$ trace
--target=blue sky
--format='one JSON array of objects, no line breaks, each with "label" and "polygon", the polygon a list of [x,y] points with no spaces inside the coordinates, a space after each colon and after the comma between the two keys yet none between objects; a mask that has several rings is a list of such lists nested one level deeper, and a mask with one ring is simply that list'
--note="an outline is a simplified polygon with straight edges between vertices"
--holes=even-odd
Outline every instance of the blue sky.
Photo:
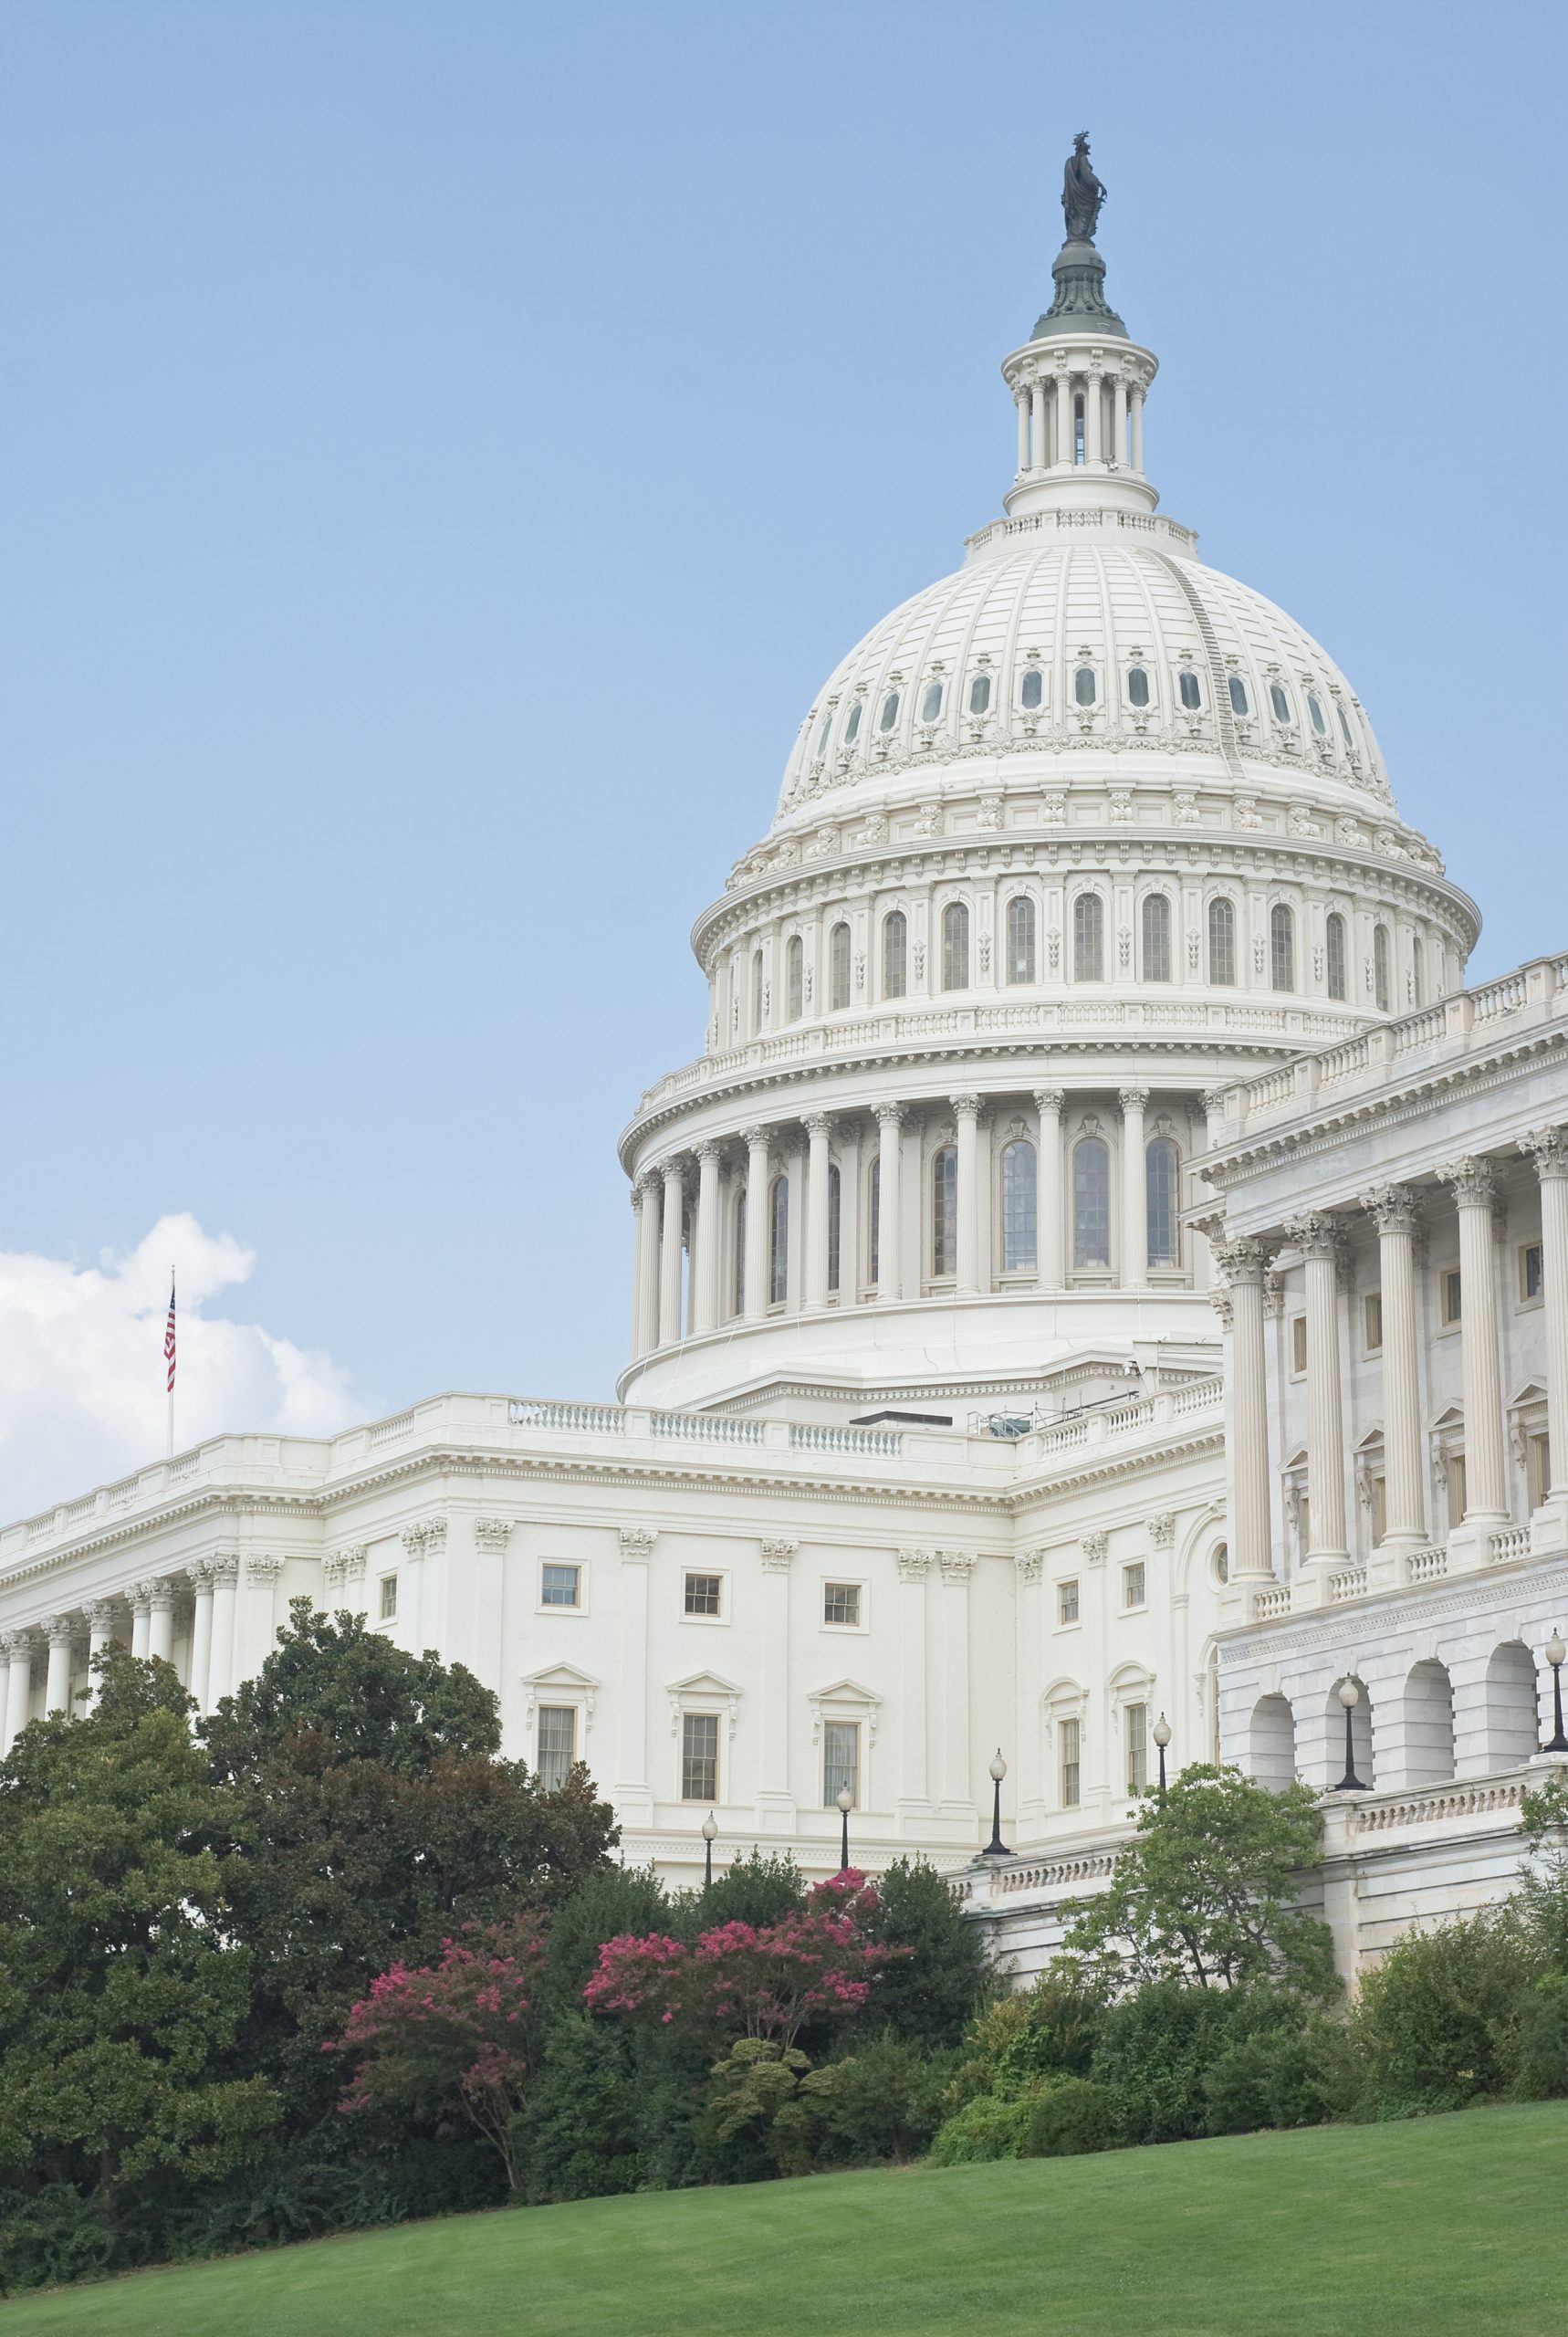
[{"label": "blue sky", "polygon": [[[964,534],[995,514],[1013,461],[1013,414],[996,369],[1049,296],[1062,154],[1082,126],[1111,194],[1100,229],[1114,304],[1163,362],[1148,419],[1148,466],[1209,558],[1283,603],[1342,662],[1371,710],[1401,800],[1485,912],[1477,975],[1563,942],[1561,465],[1563,11],[1538,6],[902,5],[675,5],[12,0],[0,15],[0,208],[5,215],[0,759],[10,852],[1,940],[7,1114],[0,1252],[76,1272],[180,1213],[255,1252],[240,1312],[334,1368],[340,1403],[396,1405],[444,1386],[602,1395],[625,1353],[631,1220],[614,1145],[644,1083],[699,1050],[705,999],[685,937],[733,860],[767,825],[793,728],[827,669],[883,611],[956,563]],[[48,1467],[85,1483],[148,1435],[142,1413],[99,1437],[68,1375],[92,1369],[85,1354],[37,1365],[60,1404]],[[15,1442],[0,1449],[0,1515],[53,1493]],[[256,1400],[214,1378],[211,1407]]]}]

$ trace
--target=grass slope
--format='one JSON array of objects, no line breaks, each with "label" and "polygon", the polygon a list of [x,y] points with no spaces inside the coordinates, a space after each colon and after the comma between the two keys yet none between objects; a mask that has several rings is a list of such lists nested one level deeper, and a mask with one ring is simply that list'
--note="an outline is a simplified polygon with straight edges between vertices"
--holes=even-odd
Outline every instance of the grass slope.
[{"label": "grass slope", "polygon": [[1425,2337],[1563,2337],[1568,2320],[1556,2240],[1568,2195],[1568,2103],[1490,2109],[1393,2125],[1262,2135],[1054,2161],[941,2170],[920,2167],[450,2218],[20,2300],[0,2306],[0,2337],[491,2337],[538,2331],[540,2337],[801,2337],[801,2332],[982,2332],[988,2337],[1393,2337],[1415,2328]]}]

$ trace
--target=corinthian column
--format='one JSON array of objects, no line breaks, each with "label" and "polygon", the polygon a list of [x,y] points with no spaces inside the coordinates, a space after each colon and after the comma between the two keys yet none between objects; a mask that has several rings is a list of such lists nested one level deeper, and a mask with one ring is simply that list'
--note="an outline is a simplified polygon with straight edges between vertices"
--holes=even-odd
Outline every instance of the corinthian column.
[{"label": "corinthian column", "polygon": [[35,1633],[26,1629],[8,1632],[0,1642],[0,1651],[4,1652],[7,1672],[4,1733],[0,1745],[0,1753],[8,1754],[18,1734],[28,1723],[31,1691],[31,1664],[36,1643]]},{"label": "corinthian column", "polygon": [[48,1649],[45,1708],[46,1714],[68,1713],[71,1648],[76,1631],[75,1619],[68,1614],[45,1618],[44,1626]]},{"label": "corinthian column", "polygon": [[1409,1189],[1394,1183],[1368,1192],[1362,1204],[1375,1218],[1379,1239],[1386,1516],[1384,1544],[1413,1550],[1425,1543],[1418,1382],[1418,1339],[1415,1289],[1415,1242],[1418,1219],[1416,1197]]},{"label": "corinthian column", "polygon": [[194,1607],[189,1677],[185,1685],[201,1713],[208,1709],[207,1691],[212,1643],[213,1577],[211,1560],[195,1560],[185,1569],[194,1589]]},{"label": "corinthian column", "polygon": [[761,1772],[756,1812],[756,1823],[764,1832],[793,1829],[797,1809],[790,1787],[789,1748],[789,1569],[800,1546],[796,1538],[763,1537],[760,1543],[763,1676],[763,1700],[761,1713]]},{"label": "corinthian column", "polygon": [[695,1260],[693,1279],[693,1330],[699,1333],[715,1329],[718,1319],[721,1219],[720,1196],[720,1144],[715,1139],[704,1139],[695,1146],[698,1171]]},{"label": "corinthian column", "polygon": [[930,1814],[927,1757],[928,1689],[927,1664],[926,1579],[931,1562],[930,1551],[907,1547],[898,1553],[898,1624],[901,1704],[899,1725],[900,1766],[899,1809],[902,1819]]},{"label": "corinthian column", "polygon": [[1310,1559],[1324,1563],[1343,1563],[1349,1555],[1346,1538],[1345,1472],[1338,1330],[1340,1264],[1343,1254],[1343,1230],[1338,1220],[1327,1212],[1310,1212],[1286,1224],[1286,1236],[1301,1249],[1305,1262],[1307,1344],[1308,1484],[1310,1509]]},{"label": "corinthian column", "polygon": [[1568,1127],[1537,1130],[1524,1137],[1521,1149],[1532,1159],[1541,1183],[1542,1237],[1542,1294],[1545,1321],[1546,1368],[1551,1501],[1568,1501]]},{"label": "corinthian column", "polygon": [[662,1347],[679,1343],[681,1336],[682,1266],[684,1223],[684,1167],[678,1159],[666,1162],[663,1168],[663,1204],[659,1317],[659,1336]]},{"label": "corinthian column", "polygon": [[1267,1383],[1264,1315],[1264,1280],[1272,1245],[1253,1237],[1227,1242],[1216,1235],[1210,1246],[1226,1283],[1231,1315],[1233,1392],[1232,1512],[1234,1572],[1238,1577],[1270,1578],[1273,1577],[1268,1459]]},{"label": "corinthian column", "polygon": [[901,1297],[901,1212],[903,1106],[895,1103],[879,1105],[874,1108],[879,1128],[878,1267],[876,1294],[879,1301],[893,1302]]},{"label": "corinthian column", "polygon": [[89,1710],[98,1702],[100,1682],[92,1667],[95,1661],[113,1640],[115,1634],[115,1604],[110,1598],[89,1601],[85,1609],[89,1629]]},{"label": "corinthian column", "polygon": [[634,1221],[634,1253],[632,1351],[634,1358],[645,1354],[656,1342],[658,1260],[653,1181],[645,1175],[639,1175],[632,1187],[631,1199]]},{"label": "corinthian column", "polygon": [[979,1098],[971,1093],[951,1098],[956,1131],[956,1294],[961,1296],[978,1294],[979,1285],[977,1136]]},{"label": "corinthian column", "polygon": [[768,1305],[769,1129],[753,1126],[743,1132],[747,1148],[747,1163],[744,1283],[745,1317],[749,1320],[761,1319]]},{"label": "corinthian column", "polygon": [[1140,1087],[1119,1091],[1123,1118],[1122,1139],[1122,1286],[1140,1288],[1147,1283],[1147,1218],[1145,1116],[1150,1091]]},{"label": "corinthian column", "polygon": [[1053,1088],[1035,1092],[1033,1099],[1040,1116],[1040,1140],[1038,1155],[1037,1214],[1038,1270],[1040,1287],[1050,1290],[1061,1289],[1063,1276],[1063,1227],[1061,1116],[1064,1101],[1063,1090]]},{"label": "corinthian column", "polygon": [[149,1658],[172,1662],[174,1590],[170,1579],[159,1577],[144,1582],[141,1587],[148,1600],[148,1636],[145,1652]]},{"label": "corinthian column", "polygon": [[807,1115],[804,1124],[808,1138],[804,1293],[806,1308],[819,1310],[826,1306],[828,1299],[830,1216],[831,1119],[823,1113]]},{"label": "corinthian column", "polygon": [[1504,1456],[1501,1382],[1494,1254],[1495,1184],[1491,1163],[1482,1158],[1463,1158],[1437,1171],[1453,1189],[1458,1212],[1466,1501],[1466,1524],[1484,1532],[1506,1523],[1509,1515]]},{"label": "corinthian column", "polygon": [[236,1553],[219,1553],[210,1561],[213,1585],[213,1614],[207,1691],[209,1710],[232,1691],[238,1565]]}]

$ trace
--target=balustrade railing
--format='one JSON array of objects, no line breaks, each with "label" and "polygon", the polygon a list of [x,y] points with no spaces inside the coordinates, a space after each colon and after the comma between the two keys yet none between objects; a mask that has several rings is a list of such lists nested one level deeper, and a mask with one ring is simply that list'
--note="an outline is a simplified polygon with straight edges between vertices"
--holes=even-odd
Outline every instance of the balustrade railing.
[{"label": "balustrade railing", "polygon": [[899,1431],[804,1423],[791,1423],[789,1430],[789,1444],[792,1451],[846,1453],[872,1457],[897,1457],[902,1453],[903,1439]]}]

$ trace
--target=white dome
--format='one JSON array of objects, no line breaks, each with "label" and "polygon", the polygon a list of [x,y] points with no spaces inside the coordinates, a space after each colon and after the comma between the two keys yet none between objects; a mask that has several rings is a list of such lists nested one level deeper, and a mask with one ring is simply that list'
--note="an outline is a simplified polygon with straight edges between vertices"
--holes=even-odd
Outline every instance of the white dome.
[{"label": "white dome", "polygon": [[786,770],[775,829],[817,820],[848,791],[857,810],[888,781],[907,791],[912,766],[1027,756],[1019,783],[1039,787],[1040,760],[1068,755],[1121,761],[1127,781],[1248,785],[1301,792],[1346,809],[1355,801],[1393,806],[1383,760],[1360,703],[1338,667],[1300,624],[1258,592],[1197,561],[1188,531],[1154,515],[1073,510],[999,521],[972,540],[965,566],[910,599],[871,630],[833,671],[805,719]]}]

